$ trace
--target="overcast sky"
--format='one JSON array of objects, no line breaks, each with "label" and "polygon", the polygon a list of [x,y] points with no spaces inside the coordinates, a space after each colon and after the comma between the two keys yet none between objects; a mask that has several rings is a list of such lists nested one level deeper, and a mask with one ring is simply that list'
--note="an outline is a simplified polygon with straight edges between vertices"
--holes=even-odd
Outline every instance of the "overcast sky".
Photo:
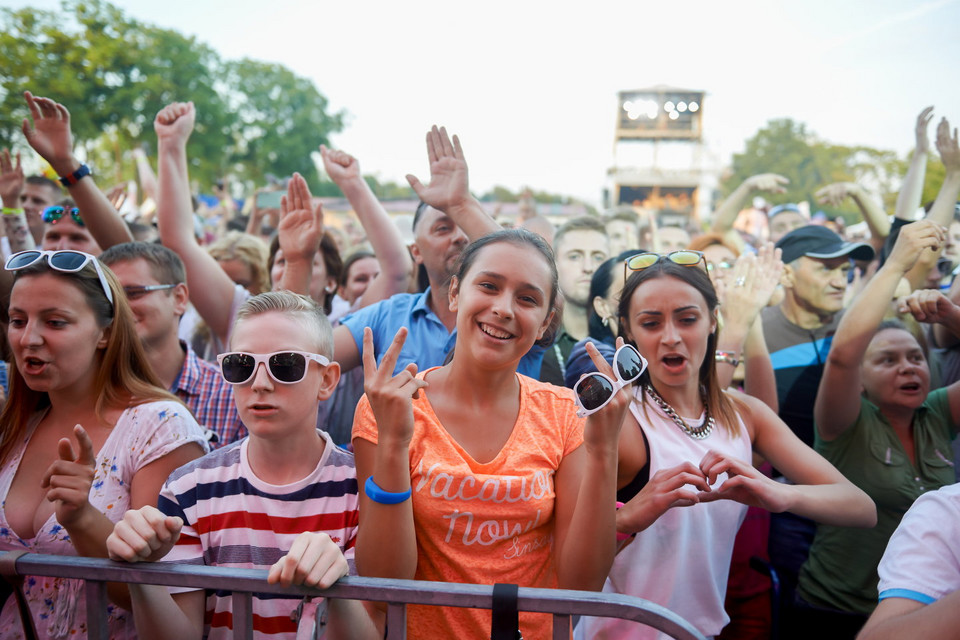
[{"label": "overcast sky", "polygon": [[[611,167],[617,91],[663,84],[705,91],[704,132],[707,145],[725,164],[768,119],[787,117],[806,123],[818,136],[835,143],[891,149],[903,154],[912,148],[914,116],[924,107],[933,103],[937,120],[944,115],[960,125],[960,0],[853,0],[677,2],[545,2],[488,0],[469,4],[447,0],[356,1],[169,0],[118,2],[132,17],[197,36],[227,58],[247,57],[278,62],[312,79],[334,108],[349,112],[346,130],[332,137],[333,144],[359,157],[363,172],[399,182],[408,171],[427,178],[424,132],[435,122],[460,135],[470,164],[472,188],[479,193],[498,183],[515,190],[522,186],[575,196],[598,206],[607,169]],[[14,2],[0,0],[2,6],[57,8],[55,1]]]}]

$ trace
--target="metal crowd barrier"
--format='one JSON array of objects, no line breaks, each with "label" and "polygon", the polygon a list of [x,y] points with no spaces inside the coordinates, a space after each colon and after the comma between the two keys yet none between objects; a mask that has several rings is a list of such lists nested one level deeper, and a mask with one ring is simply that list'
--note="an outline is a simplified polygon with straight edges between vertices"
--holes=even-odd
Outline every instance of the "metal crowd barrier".
[{"label": "metal crowd barrier", "polygon": [[[252,593],[274,593],[302,597],[307,595],[383,602],[387,603],[387,640],[404,640],[406,636],[406,604],[492,609],[492,585],[482,585],[356,577],[345,577],[326,590],[303,587],[270,585],[266,582],[267,571],[166,563],[125,564],[104,559],[27,553],[16,560],[16,574],[81,579],[86,581],[86,609],[89,640],[108,640],[106,581],[219,589],[233,591],[234,640],[252,640]],[[518,610],[553,614],[553,640],[569,640],[571,616],[586,615],[626,619],[646,624],[681,640],[705,640],[704,636],[685,620],[662,606],[634,597],[585,591],[521,588],[518,595]]]}]

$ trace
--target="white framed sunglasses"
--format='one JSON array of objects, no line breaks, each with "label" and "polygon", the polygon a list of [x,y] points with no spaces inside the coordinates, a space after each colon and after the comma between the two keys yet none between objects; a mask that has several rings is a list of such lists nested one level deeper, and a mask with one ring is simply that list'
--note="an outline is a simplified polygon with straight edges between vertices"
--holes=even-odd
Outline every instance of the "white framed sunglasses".
[{"label": "white framed sunglasses", "polygon": [[74,250],[28,250],[16,253],[10,256],[5,263],[5,269],[9,271],[18,271],[26,268],[45,258],[52,269],[66,273],[76,273],[80,271],[89,263],[93,264],[106,297],[112,307],[114,303],[113,295],[98,259],[93,255]]},{"label": "white framed sunglasses", "polygon": [[268,354],[256,354],[244,352],[230,352],[219,354],[217,358],[222,376],[227,383],[235,385],[244,384],[252,379],[255,372],[261,363],[265,364],[267,372],[274,381],[283,384],[296,384],[304,379],[310,360],[317,362],[322,366],[330,365],[329,359],[322,355],[299,351],[282,351]]},{"label": "white framed sunglasses", "polygon": [[637,380],[647,367],[647,362],[633,345],[625,344],[618,348],[614,355],[613,364],[614,371],[617,377],[616,382],[607,375],[599,372],[592,372],[583,376],[574,387],[576,403],[580,407],[577,412],[578,417],[586,417],[602,409],[614,396],[623,387]]}]

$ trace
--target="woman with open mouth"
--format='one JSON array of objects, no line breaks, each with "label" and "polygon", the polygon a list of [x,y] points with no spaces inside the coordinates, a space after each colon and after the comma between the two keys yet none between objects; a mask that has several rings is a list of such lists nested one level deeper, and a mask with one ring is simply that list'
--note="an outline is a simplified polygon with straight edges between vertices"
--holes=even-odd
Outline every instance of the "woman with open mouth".
[{"label": "woman with open mouth", "polygon": [[[816,449],[878,504],[878,526],[868,531],[855,531],[835,526],[819,525],[809,556],[799,575],[798,603],[806,628],[799,629],[803,636],[828,629],[852,638],[878,603],[878,564],[888,541],[907,509],[921,494],[955,482],[951,443],[960,415],[960,382],[930,392],[930,372],[924,347],[902,323],[883,320],[898,284],[925,249],[940,250],[946,238],[945,229],[927,219],[904,226],[888,259],[847,310],[834,336],[815,405]],[[955,332],[960,310],[937,290],[918,291],[900,305],[922,322],[938,322]]]},{"label": "woman with open mouth", "polygon": [[[36,553],[106,557],[106,538],[127,509],[156,504],[161,484],[174,469],[202,455],[206,448],[205,435],[184,405],[159,385],[142,349],[125,294],[115,275],[94,256],[74,250],[50,251],[29,250],[10,255],[5,266],[15,277],[10,296],[8,337],[11,350],[9,399],[0,415],[0,551],[27,551]],[[28,576],[22,588],[39,638],[86,638],[83,580]],[[108,585],[108,594],[114,603],[107,608],[110,638],[136,638],[126,585]],[[15,598],[8,598],[0,619],[0,639],[26,637]]]},{"label": "woman with open mouth", "polygon": [[[627,276],[618,311],[621,334],[648,360],[648,369],[633,389],[633,399],[619,434],[617,498],[624,504],[617,511],[616,528],[621,544],[603,591],[642,597],[675,611],[708,636],[717,636],[728,621],[724,599],[734,540],[748,506],[758,506],[776,512],[789,511],[833,525],[869,527],[875,523],[875,508],[870,499],[824,459],[800,441],[766,404],[756,398],[726,390],[718,380],[715,353],[718,343],[717,298],[701,252],[684,250],[662,255],[646,251],[625,260]],[[577,628],[578,638],[660,638],[655,630],[630,621],[586,617]],[[776,482],[754,469],[751,458],[755,451],[797,484],[789,485]]]}]

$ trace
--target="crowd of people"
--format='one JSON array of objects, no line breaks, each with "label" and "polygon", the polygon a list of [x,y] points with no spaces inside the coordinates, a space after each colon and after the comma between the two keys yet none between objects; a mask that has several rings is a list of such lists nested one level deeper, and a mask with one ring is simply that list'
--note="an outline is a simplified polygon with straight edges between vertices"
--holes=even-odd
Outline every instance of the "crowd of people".
[{"label": "crowd of people", "polygon": [[[853,199],[869,233],[849,238],[840,222],[811,220],[803,203],[748,210],[753,195],[782,193],[789,177],[765,173],[745,180],[713,214],[709,228],[663,226],[653,214],[624,210],[552,223],[533,209],[509,226],[497,222],[469,192],[467,162],[459,139],[436,126],[426,134],[430,180],[407,176],[420,201],[409,230],[398,229],[361,175],[359,161],[343,151],[319,148],[325,172],[347,198],[365,237],[336,232],[300,174],[291,176],[275,210],[257,203],[240,212],[228,189],[204,224],[191,191],[187,145],[197,116],[193,103],[171,103],[156,115],[157,158],[137,157],[143,201],[104,191],[74,151],[69,110],[55,100],[26,93],[25,140],[60,179],[24,175],[19,154],[0,151],[5,349],[0,440],[0,550],[264,569],[268,582],[326,587],[345,575],[599,591],[640,597],[669,608],[710,638],[895,638],[908,629],[925,637],[947,637],[958,628],[960,498],[953,446],[960,409],[960,146],[945,117],[936,128],[935,144],[945,175],[936,199],[921,209],[932,107],[917,118],[915,150],[891,217],[864,187],[853,183],[824,184],[815,197],[828,204]],[[111,638],[230,638],[235,620],[229,591],[111,584]],[[383,603],[262,595],[252,599],[255,637],[382,638],[387,620]],[[0,612],[0,639],[21,637],[28,624],[43,638],[86,637],[81,581],[31,576],[22,587],[31,614],[24,620],[11,597]],[[405,622],[412,638],[491,637],[490,610],[411,606]],[[572,625],[576,638],[658,638],[658,632],[638,623],[585,615]],[[553,638],[551,615],[521,612],[516,623],[523,638]]]}]

